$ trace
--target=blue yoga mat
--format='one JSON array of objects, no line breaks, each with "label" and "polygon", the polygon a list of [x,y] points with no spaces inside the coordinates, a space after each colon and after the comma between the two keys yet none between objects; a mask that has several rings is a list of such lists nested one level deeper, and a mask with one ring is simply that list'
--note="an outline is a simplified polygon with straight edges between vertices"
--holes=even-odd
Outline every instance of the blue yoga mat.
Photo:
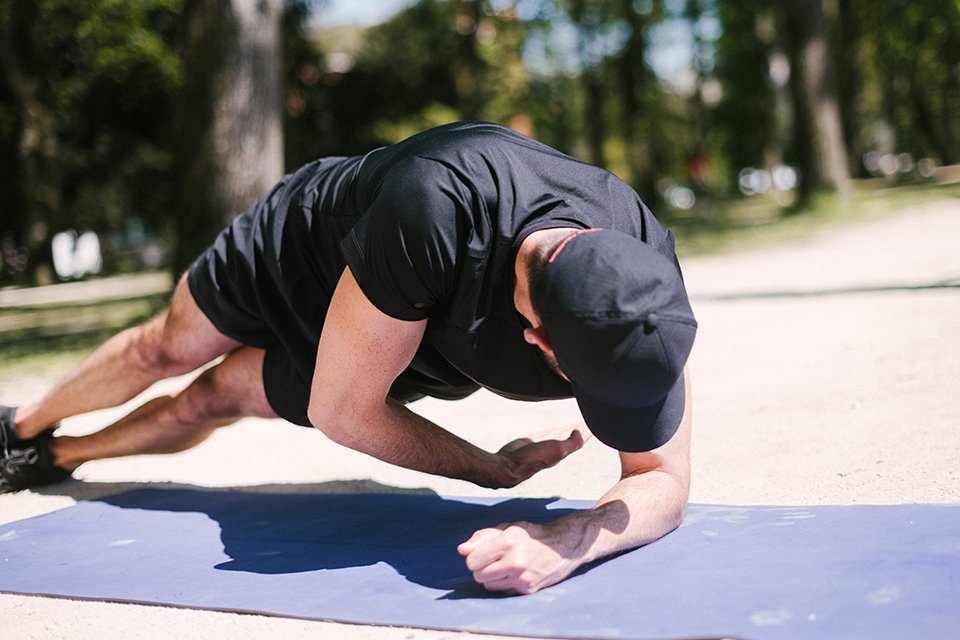
[{"label": "blue yoga mat", "polygon": [[690,506],[684,526],[660,541],[583,570],[565,582],[528,597],[489,596],[473,583],[454,547],[478,528],[513,520],[546,521],[589,506],[584,502],[532,499],[458,499],[427,495],[266,494],[145,488],[0,526],[0,591],[257,613],[373,624],[568,638],[658,638],[727,637],[803,640],[935,638],[955,637],[960,627],[960,505],[770,507]]}]

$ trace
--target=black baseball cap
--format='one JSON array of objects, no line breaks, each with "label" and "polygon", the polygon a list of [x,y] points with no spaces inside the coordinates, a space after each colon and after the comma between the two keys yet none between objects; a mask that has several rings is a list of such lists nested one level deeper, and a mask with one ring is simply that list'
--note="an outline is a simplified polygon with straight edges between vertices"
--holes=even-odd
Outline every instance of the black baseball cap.
[{"label": "black baseball cap", "polygon": [[631,452],[652,450],[667,442],[677,430],[684,411],[685,394],[683,370],[693,344],[697,326],[678,265],[645,242],[616,230],[588,229],[569,235],[548,260],[534,302],[561,369],[569,378],[584,420],[597,439],[616,449]]}]

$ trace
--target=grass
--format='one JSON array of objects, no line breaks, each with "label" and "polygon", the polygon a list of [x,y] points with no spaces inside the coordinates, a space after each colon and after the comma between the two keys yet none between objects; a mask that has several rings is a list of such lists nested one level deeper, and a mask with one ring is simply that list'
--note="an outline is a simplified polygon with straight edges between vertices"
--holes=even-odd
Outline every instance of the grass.
[{"label": "grass", "polygon": [[[120,330],[143,322],[161,310],[169,297],[165,293],[122,300],[113,300],[101,303],[74,303],[69,305],[44,307],[41,311],[34,309],[0,309],[0,318],[6,328],[0,335],[0,384],[22,376],[54,377],[78,361],[101,343]],[[18,320],[29,319],[35,313],[43,313],[44,328],[21,324]]]}]

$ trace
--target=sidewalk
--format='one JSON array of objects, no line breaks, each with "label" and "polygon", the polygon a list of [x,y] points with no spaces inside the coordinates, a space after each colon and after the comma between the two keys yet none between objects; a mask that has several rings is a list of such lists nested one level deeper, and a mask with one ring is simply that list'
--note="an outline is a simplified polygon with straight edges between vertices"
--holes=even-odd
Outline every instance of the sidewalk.
[{"label": "sidewalk", "polygon": [[921,206],[879,221],[824,232],[787,245],[689,261],[684,269],[701,328],[691,361],[695,389],[694,463],[697,475],[693,499],[704,502],[849,503],[960,502],[960,430],[960,406],[956,393],[960,376],[960,201]]},{"label": "sidewalk", "polygon": [[172,289],[172,278],[165,272],[146,273],[115,276],[36,287],[0,289],[0,341],[51,336],[74,335],[105,330],[113,331],[145,318],[154,313]]},{"label": "sidewalk", "polygon": [[20,307],[30,307],[84,303],[92,303],[109,300],[120,300],[165,293],[172,289],[172,278],[168,272],[150,272],[137,274],[111,276],[75,282],[70,282],[36,287],[0,289],[0,311]]}]

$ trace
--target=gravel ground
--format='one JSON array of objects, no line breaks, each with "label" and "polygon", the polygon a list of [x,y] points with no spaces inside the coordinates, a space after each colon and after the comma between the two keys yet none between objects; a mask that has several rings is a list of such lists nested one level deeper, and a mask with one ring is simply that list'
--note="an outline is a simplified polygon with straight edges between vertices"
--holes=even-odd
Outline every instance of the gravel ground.
[{"label": "gravel ground", "polygon": [[[800,241],[738,253],[691,259],[683,267],[701,328],[690,364],[694,391],[693,502],[739,504],[960,503],[960,402],[956,399],[960,375],[960,202],[952,200],[910,209],[884,219],[814,234]],[[274,421],[246,420],[220,431],[195,450],[172,456],[148,456],[90,463],[76,474],[82,480],[39,491],[0,496],[0,522],[10,522],[138,486],[236,487],[251,491],[432,491],[446,495],[483,495],[493,492],[462,483],[397,469],[330,444],[317,432]],[[470,634],[349,625],[214,612],[1,595],[0,610],[4,637],[30,639],[137,637],[146,639],[231,637],[285,640],[292,636],[354,640],[429,640],[490,637]],[[521,404],[480,393],[457,403],[423,400],[414,409],[491,450],[519,435],[580,420],[573,401]],[[616,480],[616,455],[594,440],[566,462],[499,496],[594,498]],[[23,378],[0,383],[0,400],[18,405],[40,395],[51,379]],[[75,418],[62,427],[71,434],[96,430],[142,400],[123,407]],[[163,382],[144,396],[177,389],[187,380]]]}]

